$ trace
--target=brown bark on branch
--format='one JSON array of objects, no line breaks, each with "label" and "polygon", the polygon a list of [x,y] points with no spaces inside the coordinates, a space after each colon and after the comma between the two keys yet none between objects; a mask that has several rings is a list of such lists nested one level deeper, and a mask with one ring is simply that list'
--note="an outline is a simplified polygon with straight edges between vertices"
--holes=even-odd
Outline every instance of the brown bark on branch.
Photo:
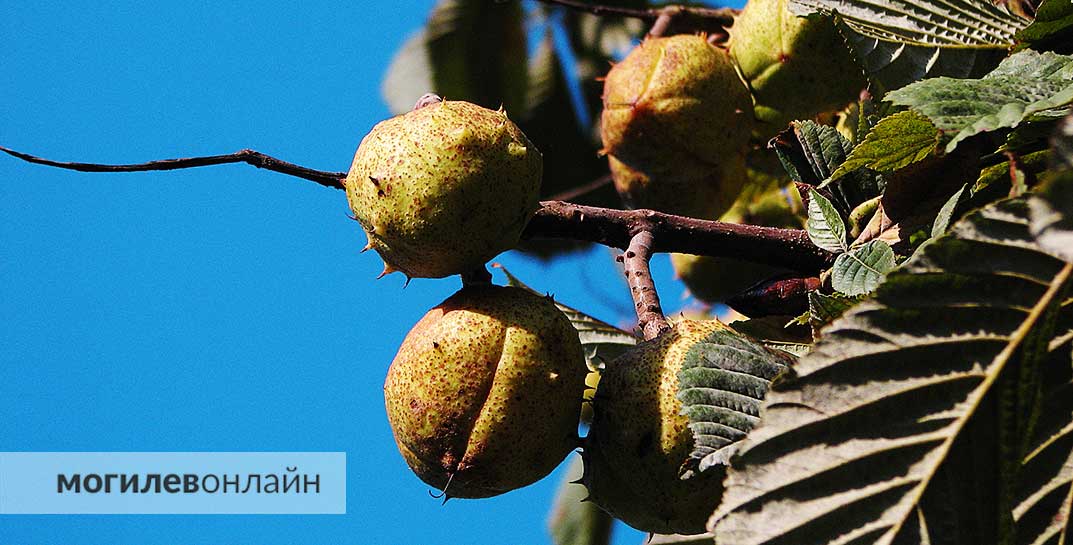
[{"label": "brown bark on branch", "polygon": [[653,236],[649,230],[643,230],[633,235],[625,252],[619,259],[624,264],[624,271],[634,304],[638,321],[638,327],[646,340],[654,339],[670,328],[662,309],[653,279],[650,272],[650,259],[652,254]]},{"label": "brown bark on branch", "polygon": [[231,154],[199,157],[158,160],[136,164],[104,164],[69,162],[59,162],[34,156],[0,146],[0,151],[31,163],[84,172],[129,172],[174,170],[206,166],[237,163],[246,163],[253,166],[313,181],[326,187],[344,189],[345,172],[328,172],[311,169],[280,160],[253,150],[245,149]]},{"label": "brown bark on branch", "polygon": [[[813,274],[833,264],[834,255],[813,245],[804,230],[761,227],[695,219],[647,210],[619,210],[579,205],[560,201],[543,201],[522,235],[527,238],[560,238],[592,242],[626,250],[634,236],[641,231],[649,231],[653,238],[651,249],[655,252],[672,252],[723,257],[732,257]],[[65,169],[87,172],[129,172],[171,170],[234,163],[246,163],[261,168],[313,181],[328,188],[345,189],[346,173],[314,170],[280,160],[253,150],[242,150],[233,154],[163,160],[137,164],[112,165],[55,161],[0,147],[1,151],[27,162]]]},{"label": "brown bark on branch", "polygon": [[592,242],[626,250],[633,235],[640,230],[650,230],[654,238],[653,252],[671,252],[734,258],[806,272],[814,273],[833,265],[834,255],[814,245],[804,230],[752,226],[682,217],[649,210],[618,210],[586,206],[556,201],[544,201],[522,236],[533,238],[567,238]]},{"label": "brown bark on branch", "polygon": [[545,4],[562,6],[574,10],[587,12],[599,16],[616,16],[640,19],[651,23],[656,21],[661,15],[681,13],[695,19],[706,19],[722,26],[729,26],[733,24],[733,16],[738,11],[728,8],[709,8],[690,6],[680,6],[672,5],[650,9],[638,9],[604,5],[576,0],[537,0]]}]

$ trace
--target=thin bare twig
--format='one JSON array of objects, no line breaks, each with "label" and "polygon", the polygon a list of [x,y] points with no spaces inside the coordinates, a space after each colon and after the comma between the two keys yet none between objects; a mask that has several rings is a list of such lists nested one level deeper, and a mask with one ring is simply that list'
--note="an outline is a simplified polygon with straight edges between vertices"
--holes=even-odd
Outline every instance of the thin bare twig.
[{"label": "thin bare twig", "polygon": [[55,161],[38,157],[6,148],[0,146],[0,151],[31,163],[84,172],[129,172],[174,170],[206,166],[236,163],[245,163],[261,168],[313,181],[326,187],[345,189],[346,173],[320,171],[289,163],[250,149],[244,149],[231,154],[198,157],[158,160],[135,164],[103,164]]},{"label": "thin bare twig", "polygon": [[677,6],[673,5],[650,9],[641,9],[610,6],[574,0],[537,0],[545,4],[562,6],[574,10],[587,12],[599,16],[616,16],[640,19],[651,23],[656,21],[662,15],[673,13],[687,14],[695,18],[702,18],[712,20],[723,26],[730,26],[733,22],[733,16],[736,10],[725,8],[707,8],[691,6]]},{"label": "thin bare twig", "polygon": [[606,174],[588,183],[565,190],[549,197],[548,200],[559,201],[569,201],[588,194],[612,183],[612,175]]},{"label": "thin bare twig", "polygon": [[633,235],[625,252],[618,259],[623,262],[624,270],[634,303],[638,321],[638,327],[647,341],[653,339],[670,328],[660,304],[659,297],[650,270],[650,262],[653,244],[653,233],[648,230],[641,230]]},{"label": "thin bare twig", "polygon": [[596,4],[581,1],[571,0],[537,0],[543,3],[561,6],[574,10],[587,12],[595,15],[602,16],[607,15],[641,19],[651,22],[657,18],[659,14],[653,14],[652,10],[629,8]]},{"label": "thin bare twig", "polygon": [[[832,265],[834,255],[813,245],[804,230],[761,227],[682,217],[649,210],[619,210],[579,205],[560,201],[543,201],[522,235],[527,238],[558,238],[594,242],[607,246],[626,250],[635,234],[643,230],[651,231],[654,239],[651,251],[684,253],[722,257],[731,257],[812,274]],[[125,172],[171,170],[232,163],[244,163],[313,181],[328,188],[345,189],[345,173],[320,171],[288,163],[252,150],[243,150],[233,154],[152,161],[146,163],[122,165],[58,162],[0,147],[0,151],[32,163],[85,172]]]}]

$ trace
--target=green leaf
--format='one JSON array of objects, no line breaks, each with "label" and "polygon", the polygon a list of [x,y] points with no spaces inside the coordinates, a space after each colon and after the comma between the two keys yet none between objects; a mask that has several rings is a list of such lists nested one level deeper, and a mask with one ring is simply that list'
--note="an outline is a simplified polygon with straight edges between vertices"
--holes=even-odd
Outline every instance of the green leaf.
[{"label": "green leaf", "polygon": [[[1009,160],[987,167],[981,170],[977,179],[973,185],[971,193],[974,198],[979,194],[986,200],[989,194],[995,197],[984,202],[991,202],[1009,194],[1012,184]],[[1052,155],[1050,150],[1042,150],[1018,156],[1020,166],[1027,172],[1038,177],[1046,170],[1051,159]]]},{"label": "green leaf", "polygon": [[858,237],[874,216],[882,203],[882,194],[866,201],[855,207],[849,214],[848,219],[850,238],[854,238]]},{"label": "green leaf", "polygon": [[1035,114],[1046,112],[1057,116],[1073,99],[1073,57],[1048,52],[1042,53],[1026,50],[1008,57],[991,73],[980,79],[934,78],[912,84],[887,94],[885,99],[897,105],[908,106],[927,116],[942,131],[956,133],[946,146],[947,153],[953,151],[960,141],[978,133],[1014,127]]},{"label": "green leaf", "polygon": [[712,545],[714,536],[709,533],[694,535],[682,535],[676,534],[672,535],[650,534],[644,541],[643,545]]},{"label": "green leaf", "polygon": [[806,224],[806,229],[810,239],[816,246],[835,253],[845,252],[849,249],[845,223],[831,201],[812,188],[808,206],[808,218]]},{"label": "green leaf", "polygon": [[1068,171],[1051,181],[1038,195],[1031,198],[1028,203],[1029,207],[1030,230],[1043,248],[1067,260],[1073,261],[1073,171]]},{"label": "green leaf", "polygon": [[1056,333],[1056,315],[1073,290],[1073,265],[1041,250],[1028,228],[1027,207],[1022,198],[991,205],[955,224],[948,234],[925,244],[907,263],[890,273],[873,298],[856,305],[827,328],[812,352],[795,365],[796,378],[775,382],[763,405],[760,424],[741,442],[725,483],[724,497],[712,520],[717,542],[744,545],[787,543],[830,544],[1013,543],[1013,514],[1022,449],[1032,433],[1033,415],[1040,412],[1040,367],[1047,359],[1046,348]]},{"label": "green leaf", "polygon": [[410,110],[418,98],[429,91],[453,100],[466,100],[490,108],[504,107],[516,116],[524,112],[527,83],[527,52],[523,10],[519,2],[503,2],[491,4],[481,0],[440,0],[433,9],[425,28],[409,38],[395,55],[384,77],[381,92],[392,113],[399,114]]},{"label": "green leaf", "polygon": [[894,89],[917,80],[939,76],[974,77],[981,75],[997,63],[1013,43],[1015,33],[1026,26],[1029,21],[985,0],[791,0],[789,8],[800,16],[815,12],[836,14],[844,34],[868,73],[886,89]]},{"label": "green leaf", "polygon": [[837,257],[832,270],[832,287],[840,293],[851,296],[863,295],[872,292],[881,284],[885,276],[895,265],[895,256],[893,250],[886,242],[876,239],[842,254]]},{"label": "green leaf", "polygon": [[813,291],[808,293],[809,307],[809,321],[813,328],[818,330],[839,317],[847,310],[859,301],[859,298],[851,297],[837,293],[829,295],[824,294],[818,291]]},{"label": "green leaf", "polygon": [[1064,47],[1067,53],[1073,43],[1073,3],[1066,0],[1043,0],[1037,10],[1035,19],[1032,23],[1017,34],[1018,41],[1037,50],[1044,50],[1056,47]]},{"label": "green leaf", "polygon": [[791,0],[791,10],[800,16],[816,12],[837,13],[848,26],[861,34],[879,40],[908,44],[923,44],[943,46],[1007,46],[1013,43],[1015,33],[1030,22],[990,2],[978,0],[951,0],[944,2],[933,0],[877,0],[866,2],[859,0]]},{"label": "green leaf", "polygon": [[1052,142],[1053,153],[1053,157],[1055,164],[1055,169],[1073,169],[1073,114],[1068,116],[1059,124]]},{"label": "green leaf", "polygon": [[818,124],[811,121],[794,121],[790,128],[780,133],[771,141],[770,146],[774,148],[783,166],[794,181],[826,190],[841,213],[847,214],[858,205],[882,193],[885,182],[876,172],[860,169],[838,180],[830,181],[831,174],[845,161],[854,145],[833,127]]},{"label": "green leaf", "polygon": [[727,324],[731,328],[740,333],[756,340],[767,348],[783,351],[795,357],[803,356],[811,349],[812,337],[808,328],[785,324],[785,316],[769,316],[765,317],[734,321]]},{"label": "green leaf", "polygon": [[887,185],[886,179],[878,173],[869,169],[858,169],[836,180],[830,180],[820,185],[819,189],[827,190],[831,195],[836,206],[840,211],[847,211],[847,216],[852,217],[853,213],[860,207],[882,195]]},{"label": "green leaf", "polygon": [[923,159],[932,153],[938,145],[940,133],[934,125],[924,115],[911,111],[903,111],[883,119],[869,132],[864,141],[853,149],[846,161],[841,164],[832,175],[832,179],[837,179],[856,169],[863,168],[884,172],[896,170]]},{"label": "green leaf", "polygon": [[944,203],[932,225],[931,233],[931,237],[938,237],[945,233],[950,224],[961,198],[968,186],[965,184]]},{"label": "green leaf", "polygon": [[588,493],[585,485],[575,482],[581,479],[584,471],[581,456],[571,458],[569,467],[556,495],[548,522],[548,527],[554,545],[607,545],[610,541],[613,519],[594,503],[586,500]]},{"label": "green leaf", "polygon": [[830,177],[832,172],[844,161],[852,149],[852,144],[840,134],[835,128],[810,121],[794,121],[790,128],[782,132],[771,141],[771,145],[776,151],[779,158],[787,172],[794,181],[812,186],[816,186]]},{"label": "green leaf", "polygon": [[772,380],[794,362],[794,358],[786,352],[769,349],[754,340],[731,329],[715,331],[702,341],[695,344],[687,351],[679,377],[678,397],[683,405],[682,413],[688,416],[695,443],[682,478],[687,478],[712,467],[725,465],[733,452],[733,444],[751,430],[759,415],[760,404]]},{"label": "green leaf", "polygon": [[[575,113],[571,100],[570,85],[563,73],[561,59],[555,48],[550,32],[544,35],[533,55],[529,71],[530,86],[527,101],[527,111],[516,120],[529,139],[535,143],[544,155],[544,178],[541,189],[541,199],[548,199],[581,186],[590,184],[608,173],[607,160],[597,153],[600,146],[599,138],[594,138],[589,126],[582,126]],[[608,183],[600,189],[570,200],[582,204],[609,207],[620,206],[620,200],[612,184]]]},{"label": "green leaf", "polygon": [[[1070,355],[1070,343],[1068,339],[1052,350],[1045,367],[1044,387],[1046,391],[1044,401],[1032,440],[1022,466],[1016,507],[1012,510],[1016,521],[1018,544],[1042,545],[1049,543],[1070,543],[1073,538],[1073,528],[1070,521],[1073,508],[1073,367]],[[1073,314],[1073,309],[1067,309],[1067,313]]]}]

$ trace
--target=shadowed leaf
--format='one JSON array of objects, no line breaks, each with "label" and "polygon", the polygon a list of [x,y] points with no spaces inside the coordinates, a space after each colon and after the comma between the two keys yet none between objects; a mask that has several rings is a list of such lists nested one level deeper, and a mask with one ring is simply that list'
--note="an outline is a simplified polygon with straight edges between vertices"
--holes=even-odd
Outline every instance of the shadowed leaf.
[{"label": "shadowed leaf", "polygon": [[[1068,338],[1050,351],[1043,381],[1045,396],[1038,423],[1022,468],[1017,504],[1013,511],[1017,526],[1018,545],[1043,545],[1049,543],[1070,543],[1073,536],[1070,517],[1073,506],[1073,362],[1070,339]],[[1073,303],[1067,302],[1064,314],[1073,319]]]},{"label": "shadowed leaf", "polygon": [[394,115],[409,111],[417,99],[425,93],[434,92],[450,100],[465,100],[493,109],[503,106],[513,118],[524,112],[527,83],[527,57],[523,10],[519,2],[488,3],[481,0],[441,0],[434,7],[425,28],[411,36],[394,56],[382,83],[382,95]]},{"label": "shadowed leaf", "polygon": [[1061,53],[1073,53],[1073,3],[1065,0],[1045,0],[1039,5],[1035,19],[1029,26],[1021,30],[1017,35],[1017,39],[1021,42],[1020,46],[1028,46],[1037,50],[1056,50]]},{"label": "shadowed leaf", "polygon": [[840,316],[847,310],[857,303],[859,299],[850,297],[840,294],[835,294],[827,295],[817,291],[809,292],[809,321],[813,328],[818,330]]},{"label": "shadowed leaf", "polygon": [[580,456],[573,456],[565,476],[558,489],[548,521],[548,527],[554,545],[607,545],[610,540],[613,519],[591,501],[583,501],[589,496],[585,485],[574,483],[583,476],[583,463]]},{"label": "shadowed leaf", "polygon": [[872,299],[858,304],[824,330],[815,348],[794,366],[795,377],[775,384],[764,402],[760,423],[739,446],[727,478],[723,501],[710,522],[719,542],[737,545],[867,543],[1013,543],[1013,516],[1020,463],[1041,406],[1041,366],[1046,365],[1048,344],[1065,330],[1056,325],[1073,286],[1073,265],[1043,250],[1029,230],[1026,203],[1020,199],[993,204],[955,224],[947,234],[926,244],[908,262],[889,274]]},{"label": "shadowed leaf", "polygon": [[745,436],[757,420],[760,404],[772,380],[792,364],[794,357],[786,352],[767,348],[758,342],[731,329],[715,331],[707,338],[691,347],[686,355],[680,372],[678,396],[683,405],[682,413],[688,416],[694,439],[694,446],[683,479],[713,467],[726,465],[733,452],[733,444]]}]

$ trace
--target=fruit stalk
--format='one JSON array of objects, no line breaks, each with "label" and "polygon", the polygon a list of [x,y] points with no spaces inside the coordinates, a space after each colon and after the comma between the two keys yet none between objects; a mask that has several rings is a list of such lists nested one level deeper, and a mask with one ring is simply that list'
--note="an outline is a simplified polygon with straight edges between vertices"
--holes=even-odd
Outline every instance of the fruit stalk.
[{"label": "fruit stalk", "polygon": [[618,258],[624,264],[624,270],[634,303],[638,321],[638,326],[646,340],[651,340],[670,328],[660,304],[658,293],[651,275],[649,262],[652,254],[653,236],[650,230],[642,230],[633,235],[626,251]]}]

